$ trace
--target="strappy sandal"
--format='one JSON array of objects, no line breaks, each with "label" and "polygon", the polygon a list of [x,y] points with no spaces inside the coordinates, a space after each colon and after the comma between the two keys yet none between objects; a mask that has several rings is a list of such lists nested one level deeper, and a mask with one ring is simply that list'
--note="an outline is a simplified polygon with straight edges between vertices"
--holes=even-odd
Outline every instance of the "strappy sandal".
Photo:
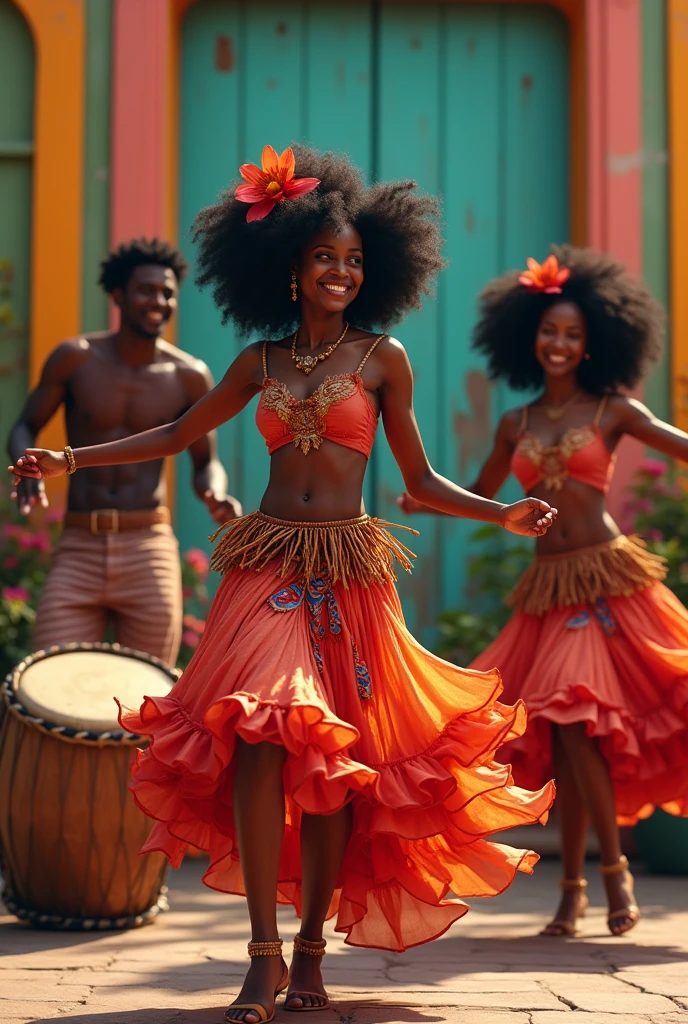
[{"label": "strappy sandal", "polygon": [[[576,921],[563,920],[558,918],[553,920],[539,933],[541,936],[558,938],[563,937],[574,937],[580,932],[576,924],[577,920],[584,917],[589,905],[589,901],[586,893],[588,882],[584,879],[563,879],[559,882],[561,891],[568,892],[577,892],[581,894],[579,901],[579,907],[576,917]],[[556,928],[560,929],[560,933],[551,933],[548,929]]]},{"label": "strappy sandal", "polygon": [[[608,926],[612,935],[617,936],[623,935],[636,926],[640,919],[640,909],[636,903],[630,903],[626,907],[609,913],[607,920]],[[612,876],[627,872],[632,886],[635,881],[629,869],[629,862],[626,856],[622,855],[616,863],[611,865],[599,865],[600,874],[604,877]],[[618,931],[613,928],[614,922],[625,918],[629,920],[629,924]]]},{"label": "strappy sandal", "polygon": [[[330,1005],[328,997],[321,992],[294,991],[287,993],[284,1009],[293,1012],[310,1012],[326,1010]],[[317,942],[306,940],[297,934],[294,938],[294,951],[316,957],[324,957],[326,950],[326,940],[321,940]],[[290,999],[299,998],[303,1000],[308,997],[324,1001],[322,1005],[304,1005],[299,1007],[287,1005]]]},{"label": "strappy sandal", "polygon": [[[275,1018],[275,1008],[270,1015],[263,1005],[256,1003],[235,1003],[229,1006],[225,1012],[225,1020],[230,1024],[253,1024],[253,1022],[238,1021],[234,1018],[229,1016],[230,1011],[243,1010],[254,1012],[259,1016],[259,1024],[267,1024]],[[271,956],[282,955],[282,940],[261,942],[248,942],[248,954],[250,958],[261,956]],[[279,984],[275,990],[275,998],[288,987],[288,970],[283,960],[283,974]]]}]

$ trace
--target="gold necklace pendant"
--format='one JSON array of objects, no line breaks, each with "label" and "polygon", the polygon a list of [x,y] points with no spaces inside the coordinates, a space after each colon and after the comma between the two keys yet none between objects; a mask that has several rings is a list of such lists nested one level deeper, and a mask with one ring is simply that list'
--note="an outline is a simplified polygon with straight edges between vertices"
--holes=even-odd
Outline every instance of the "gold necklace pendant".
[{"label": "gold necklace pendant", "polygon": [[330,345],[326,351],[317,355],[311,355],[301,356],[297,354],[296,349],[299,329],[295,332],[292,343],[291,356],[297,368],[308,375],[317,367],[318,363],[328,358],[335,350],[343,340],[349,328],[349,323],[346,322],[342,333],[338,339]]},{"label": "gold necklace pendant", "polygon": [[544,410],[547,417],[552,421],[556,421],[562,418],[562,417],[567,410],[576,400],[580,393],[577,390],[571,398],[561,405],[556,407],[548,406],[544,406]]}]

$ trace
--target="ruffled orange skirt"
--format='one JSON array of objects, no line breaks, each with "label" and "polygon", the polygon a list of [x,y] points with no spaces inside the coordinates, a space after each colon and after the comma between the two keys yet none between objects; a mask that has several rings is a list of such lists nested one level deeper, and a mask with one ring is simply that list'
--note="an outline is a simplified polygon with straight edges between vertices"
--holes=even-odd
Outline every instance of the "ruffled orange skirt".
[{"label": "ruffled orange skirt", "polygon": [[139,711],[122,708],[120,719],[124,728],[150,737],[150,747],[138,753],[131,788],[138,805],[157,822],[143,851],[161,850],[178,866],[189,844],[210,852],[210,864],[203,879],[210,888],[243,895],[244,890],[232,810],[233,758],[237,736],[249,743],[271,742],[285,747],[286,827],[279,870],[278,901],[301,909],[300,824],[302,813],[330,815],[352,801],[353,829],[330,913],[350,944],[398,951],[436,938],[467,911],[466,904],[451,896],[492,896],[506,889],[518,869],[530,873],[537,855],[486,841],[486,837],[515,825],[545,821],[555,793],[549,781],[535,793],[514,787],[510,769],[494,760],[499,745],[521,735],[526,723],[523,703],[508,708],[497,700],[502,688],[499,672],[480,673],[457,668],[424,650],[406,630],[395,587],[388,579],[363,584],[350,577],[333,582],[324,573],[300,584],[297,565],[289,576],[279,557],[258,571],[229,567],[215,598],[201,645],[170,697],[147,698]]},{"label": "ruffled orange skirt", "polygon": [[[527,732],[501,749],[499,758],[512,762],[515,780],[522,786],[537,786],[553,776],[552,725],[585,722],[588,734],[596,738],[610,768],[615,790],[619,824],[633,824],[659,806],[673,814],[688,815],[688,612],[668,588],[657,580],[658,562],[656,558],[643,579],[638,570],[651,556],[626,537],[614,543],[613,557],[618,560],[620,549],[634,562],[632,573],[618,566],[607,581],[607,597],[590,592],[592,600],[558,606],[556,584],[551,588],[552,609],[538,615],[518,610],[493,644],[471,664],[473,669],[483,670],[498,666],[504,677],[504,698],[509,702],[523,699],[529,711]],[[520,585],[516,592],[524,601],[541,599],[544,576],[554,580],[554,559],[532,569],[531,586]],[[579,578],[566,566],[566,585],[569,592],[605,584],[605,573],[591,574],[582,563]],[[602,544],[593,550],[595,559],[604,554]]]}]

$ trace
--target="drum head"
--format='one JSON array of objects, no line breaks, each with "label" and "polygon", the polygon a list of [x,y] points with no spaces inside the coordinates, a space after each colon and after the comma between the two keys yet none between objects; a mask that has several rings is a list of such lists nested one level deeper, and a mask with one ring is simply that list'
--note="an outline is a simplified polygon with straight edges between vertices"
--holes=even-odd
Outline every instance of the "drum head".
[{"label": "drum head", "polygon": [[15,682],[16,696],[29,713],[47,722],[96,733],[122,731],[117,719],[116,698],[128,707],[137,708],[146,696],[166,696],[174,684],[168,672],[140,656],[109,650],[68,650],[38,658],[27,666]]}]

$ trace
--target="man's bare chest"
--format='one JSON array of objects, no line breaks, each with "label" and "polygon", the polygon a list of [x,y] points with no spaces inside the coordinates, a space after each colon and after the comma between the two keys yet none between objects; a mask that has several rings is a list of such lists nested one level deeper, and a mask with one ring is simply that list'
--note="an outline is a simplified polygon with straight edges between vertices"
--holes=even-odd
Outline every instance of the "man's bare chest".
[{"label": "man's bare chest", "polygon": [[138,432],[173,420],[183,413],[188,405],[183,381],[177,367],[167,363],[133,369],[115,364],[95,361],[77,374],[70,385],[67,407],[70,418],[80,421],[95,430]]}]

